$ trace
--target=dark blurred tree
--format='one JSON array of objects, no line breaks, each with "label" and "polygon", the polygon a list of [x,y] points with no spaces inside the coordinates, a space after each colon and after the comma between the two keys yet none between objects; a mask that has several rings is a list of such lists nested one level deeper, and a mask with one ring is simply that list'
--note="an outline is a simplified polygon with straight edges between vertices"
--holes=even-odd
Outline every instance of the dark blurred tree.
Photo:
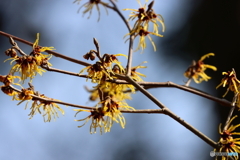
[{"label": "dark blurred tree", "polygon": [[[238,0],[229,1],[225,0],[202,0],[199,6],[192,12],[191,16],[187,22],[176,33],[172,34],[164,39],[163,46],[167,57],[174,57],[180,60],[185,61],[189,61],[190,65],[192,57],[200,57],[205,54],[211,52],[215,53],[215,57],[211,59],[211,64],[215,65],[219,70],[213,74],[211,81],[214,81],[214,85],[211,89],[215,90],[215,86],[219,84],[222,78],[222,71],[228,71],[234,68],[237,74],[240,73],[239,61],[240,47],[240,43],[239,39],[240,35],[240,1]],[[216,103],[216,111],[220,111],[220,115],[225,121],[229,108],[221,107]],[[225,88],[218,88],[218,96],[221,97],[227,89]],[[228,94],[225,98],[231,101],[234,94]],[[182,54],[177,54],[180,52]]]}]

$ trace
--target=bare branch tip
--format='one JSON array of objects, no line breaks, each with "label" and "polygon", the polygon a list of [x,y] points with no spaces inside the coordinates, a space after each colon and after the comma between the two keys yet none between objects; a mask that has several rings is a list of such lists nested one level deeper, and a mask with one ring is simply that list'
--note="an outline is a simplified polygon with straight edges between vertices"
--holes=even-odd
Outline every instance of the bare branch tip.
[{"label": "bare branch tip", "polygon": [[16,44],[16,43],[11,36],[10,38],[9,36],[9,40],[11,44],[11,45],[15,46]]},{"label": "bare branch tip", "polygon": [[94,43],[96,47],[99,47],[99,44],[96,38],[93,38]]},{"label": "bare branch tip", "polygon": [[154,4],[154,0],[148,5],[148,11],[151,10]]}]

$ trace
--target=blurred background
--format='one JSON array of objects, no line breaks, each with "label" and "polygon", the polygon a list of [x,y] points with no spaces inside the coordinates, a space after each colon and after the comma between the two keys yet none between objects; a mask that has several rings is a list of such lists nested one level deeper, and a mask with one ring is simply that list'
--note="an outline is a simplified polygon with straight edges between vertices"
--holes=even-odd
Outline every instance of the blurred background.
[{"label": "blurred background", "polygon": [[[18,101],[11,101],[11,97],[0,92],[0,142],[0,159],[14,160],[18,159],[33,160],[50,160],[54,159],[61,160],[92,160],[96,159],[103,160],[155,160],[166,159],[171,160],[212,159],[208,154],[214,149],[177,122],[165,115],[151,114],[124,114],[127,122],[125,130],[121,128],[119,124],[114,124],[111,132],[102,135],[98,133],[90,135],[89,130],[90,122],[81,128],[76,128],[83,123],[73,120],[85,118],[89,114],[81,113],[74,117],[75,113],[72,107],[61,106],[65,111],[65,115],[50,123],[44,123],[41,115],[35,115],[30,121],[28,115],[30,111],[28,107],[25,111],[25,103],[17,106]],[[142,54],[135,52],[133,56],[133,66],[139,65],[142,61],[148,61],[146,69],[137,70],[146,75],[145,81],[160,82],[171,81],[178,84],[184,84],[187,79],[182,75],[193,60],[197,60],[206,53],[213,52],[216,56],[206,59],[205,63],[217,66],[218,70],[206,72],[213,78],[208,82],[203,82],[199,85],[192,82],[191,86],[204,91],[212,95],[220,97],[224,94],[226,88],[214,89],[221,81],[223,71],[228,71],[234,68],[239,74],[239,41],[240,33],[239,29],[240,21],[240,1],[236,0],[229,1],[219,0],[200,0],[196,1],[182,0],[161,0],[154,3],[155,12],[160,14],[164,17],[166,28],[163,38],[153,37],[157,46],[156,53],[147,39],[148,48]],[[84,0],[79,4],[69,1],[43,0],[39,1],[25,0],[18,1],[14,0],[0,1],[0,30],[32,42],[36,40],[36,33],[40,33],[40,46],[54,46],[59,53],[78,59],[83,60],[82,56],[90,50],[95,48],[93,42],[93,37],[97,39],[100,45],[102,53],[116,54],[120,53],[127,54],[129,44],[124,42],[123,36],[128,33],[124,24],[117,14],[108,9],[108,16],[104,8],[100,5],[101,17],[98,23],[98,14],[95,8],[89,20],[88,13],[82,18],[83,7],[78,14],[77,12],[80,6],[88,1]],[[218,125],[225,122],[229,109],[204,98],[173,88],[161,88],[148,90],[176,114],[215,141],[219,141],[218,130]],[[94,85],[84,79],[47,71],[43,76],[38,75],[33,81],[36,90],[50,97],[67,102],[82,105],[93,106],[97,103],[89,102],[89,93],[84,89],[84,85],[90,88]],[[2,63],[7,57],[3,52],[11,47],[8,38],[0,36],[0,63],[0,75],[7,75],[10,69],[9,61]],[[158,107],[140,93],[136,93],[131,101],[128,101],[129,105],[137,109],[157,109]],[[85,67],[54,57],[50,61],[54,67],[77,73]],[[139,5],[136,0],[126,1],[120,0],[116,3],[120,9],[129,8],[138,9]],[[18,42],[19,46],[27,53],[31,52],[32,47]],[[127,19],[131,11],[121,11]],[[226,99],[231,100],[232,94],[228,94]],[[121,61],[126,65],[126,59],[122,58]],[[142,0],[142,4],[146,3]]]}]

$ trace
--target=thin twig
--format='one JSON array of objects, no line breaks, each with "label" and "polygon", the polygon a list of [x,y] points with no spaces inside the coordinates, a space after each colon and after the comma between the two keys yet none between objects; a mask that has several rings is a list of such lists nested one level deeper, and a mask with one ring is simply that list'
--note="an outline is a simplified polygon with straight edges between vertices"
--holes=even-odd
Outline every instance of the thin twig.
[{"label": "thin twig", "polygon": [[[133,81],[143,87],[145,89],[157,88],[162,87],[168,87],[177,88],[194,94],[208,99],[216,102],[224,106],[231,107],[233,106],[232,102],[230,102],[225,99],[219,98],[211,95],[207,93],[197,89],[183,85],[179,85],[172,82],[137,82]],[[79,77],[88,78],[87,75],[80,75],[76,73],[62,70],[50,67],[42,67],[45,69],[49,71],[52,71],[61,73],[75,76]],[[106,80],[113,83],[122,84],[132,84],[128,82],[127,82],[125,76],[117,74],[113,75],[123,80],[115,79],[112,80],[108,79]],[[130,89],[129,92],[132,92]],[[137,91],[139,90],[137,87]],[[127,90],[126,92],[128,92]]]},{"label": "thin twig", "polygon": [[138,89],[147,97],[151,100],[159,107],[162,109],[163,109],[164,113],[172,118],[184,126],[192,132],[203,140],[210,145],[215,148],[218,146],[216,142],[215,142],[205,135],[189,124],[176,115],[172,112],[159,101],[152,95],[146,90],[136,82],[129,77],[127,76],[128,81]]},{"label": "thin twig", "polygon": [[[183,85],[179,85],[172,82],[135,82],[138,84],[142,86],[143,86],[144,89],[149,89],[153,88],[166,87],[178,88],[178,89],[186,91],[194,94],[208,99],[216,102],[224,106],[231,107],[233,106],[233,104],[225,99],[219,98],[211,95],[207,93],[197,89]],[[54,68],[50,67],[42,67],[45,69],[49,71],[51,71],[66,74],[76,76],[78,77],[89,78],[87,75],[80,75],[77,73],[67,71]],[[121,84],[132,84],[123,80],[114,79],[112,80],[108,79],[107,81],[114,83]],[[121,75],[115,75],[122,79],[126,79],[125,76]],[[129,92],[132,92],[130,89]],[[137,91],[139,90],[138,88]],[[126,92],[128,92],[127,90]]]},{"label": "thin twig", "polygon": [[132,29],[131,28],[131,27],[128,22],[118,8],[116,4],[113,0],[110,0],[110,1],[113,5],[114,7],[109,6],[105,6],[107,7],[111,9],[112,9],[117,12],[121,19],[123,20],[129,31],[130,33]]},{"label": "thin twig", "polygon": [[27,54],[21,50],[17,43],[14,41],[12,37],[9,37],[11,45],[12,43],[13,46],[11,47],[15,49],[23,56],[27,56]]},{"label": "thin twig", "polygon": [[65,74],[73,76],[81,77],[85,78],[89,78],[88,77],[87,75],[81,75],[81,74],[68,71],[58,69],[47,66],[40,66],[43,68],[47,70],[47,71],[51,71]]},{"label": "thin twig", "polygon": [[[44,51],[55,56],[69,61],[75,63],[85,66],[87,66],[91,65],[91,64],[75,59],[61,54],[50,50],[46,51]],[[0,35],[2,35],[8,37],[12,37],[13,39],[26,44],[28,45],[33,46],[33,43],[30,42],[20,38],[4,32],[2,31],[0,31]]]},{"label": "thin twig", "polygon": [[210,145],[214,148],[218,148],[218,143],[217,143],[198,130],[179,117],[172,112],[168,109],[164,109],[166,115],[170,116],[172,118],[181,124],[196,135]]},{"label": "thin twig", "polygon": [[[40,96],[30,94],[32,95],[30,96],[36,99],[48,102],[56,103],[68,106],[70,106],[78,108],[91,109],[95,109],[95,107],[90,107],[79,105],[69,103],[55,100],[48,99],[40,97]],[[17,92],[21,93],[22,91],[16,88],[11,85],[8,87],[12,87],[10,88]]]},{"label": "thin twig", "polygon": [[128,82],[138,89],[140,91],[147,97],[154,102],[157,106],[161,108],[161,109],[166,108],[165,106],[152,95],[140,85],[129,76],[126,76]]},{"label": "thin twig", "polygon": [[[130,34],[129,36],[130,36],[129,39],[129,43],[128,58],[126,69],[127,72],[126,73],[127,76],[130,76],[131,74],[131,70],[133,55],[133,47],[134,35]],[[113,0],[110,0],[110,1],[113,5],[115,7],[111,7],[111,9],[112,9],[117,12],[117,13],[121,18],[123,20],[129,31],[129,33],[131,33],[132,29],[130,25],[123,15],[120,11],[117,6]]]},{"label": "thin twig", "polygon": [[163,115],[164,111],[161,109],[145,109],[141,110],[121,110],[122,113],[146,113],[150,114],[155,113],[162,113]]},{"label": "thin twig", "polygon": [[[207,143],[216,148],[217,144],[217,143],[213,141],[205,135],[186,122],[169,110],[169,109],[162,105],[163,109],[151,110],[153,109],[139,110],[134,110],[136,111],[130,110],[132,111],[126,110],[121,110],[121,112],[126,113],[160,113],[165,114],[176,120],[178,122],[184,126],[195,134]],[[96,109],[96,107],[90,107],[79,105],[69,103],[53,100],[48,99],[40,97],[35,95],[30,95],[33,97],[36,99],[37,99],[51,103],[55,103],[64,105],[78,108],[82,108],[92,110]],[[18,92],[22,92],[20,90],[10,85],[9,87],[11,87],[14,91]],[[146,90],[142,88],[144,90],[146,94],[148,92]],[[139,84],[135,83],[136,87]],[[149,92],[148,96],[149,98],[149,94],[151,96]],[[150,99],[152,99],[151,97]]]},{"label": "thin twig", "polygon": [[[60,101],[52,100],[40,97],[41,96],[31,95],[33,98],[47,102],[52,103],[56,103],[68,106],[79,108],[87,109],[92,110],[96,109],[96,107],[91,107],[79,105],[69,103]],[[160,109],[143,109],[141,110],[119,110],[123,113],[146,113],[150,114],[159,113],[164,113],[164,111]],[[17,92],[22,92],[22,91],[10,85],[11,89],[12,89]]]},{"label": "thin twig", "polygon": [[240,93],[235,93],[235,94],[232,101],[232,107],[229,112],[227,119],[225,123],[223,131],[227,130],[229,126],[229,122],[236,107],[235,106],[236,100],[237,102],[238,94]]},{"label": "thin twig", "polygon": [[94,43],[97,50],[97,53],[95,53],[99,59],[101,62],[102,60],[102,59],[100,51],[100,47],[98,42],[96,38],[93,38]]},{"label": "thin twig", "polygon": [[189,78],[186,83],[185,86],[189,86],[191,82],[192,78]]},{"label": "thin twig", "polygon": [[[188,87],[184,85],[179,85],[172,82],[137,82],[133,81],[138,84],[140,85],[138,86],[143,86],[144,89],[148,89],[162,87],[171,87],[186,91],[194,94],[208,99],[216,102],[224,106],[231,107],[233,106],[233,104],[225,99],[222,99],[211,95],[207,93],[191,87]],[[88,78],[87,75],[80,75],[76,73],[71,72],[58,69],[57,69],[50,67],[42,67],[49,71],[52,71],[62,73],[79,77]],[[121,84],[132,84],[128,82],[125,81],[127,80],[118,80],[114,79],[112,80],[108,79],[107,81],[114,83]],[[126,79],[126,77],[125,76],[116,74],[115,76],[116,76],[122,79]],[[139,88],[136,89],[139,90]],[[128,91],[131,92],[131,90]],[[127,90],[126,92],[128,92]]]},{"label": "thin twig", "polygon": [[[135,82],[137,83],[142,86],[143,86],[144,89],[149,89],[153,88],[166,87],[178,88],[178,89],[186,91],[202,97],[209,99],[218,103],[224,106],[231,107],[232,107],[232,102],[230,102],[225,99],[219,98],[211,95],[207,93],[200,90],[196,89],[192,87],[188,87],[184,85],[179,85],[169,81],[170,82]],[[114,83],[123,84],[129,84],[129,82],[125,82],[125,80],[115,80]],[[122,77],[119,78],[123,79]],[[117,76],[119,76],[118,74]]]}]

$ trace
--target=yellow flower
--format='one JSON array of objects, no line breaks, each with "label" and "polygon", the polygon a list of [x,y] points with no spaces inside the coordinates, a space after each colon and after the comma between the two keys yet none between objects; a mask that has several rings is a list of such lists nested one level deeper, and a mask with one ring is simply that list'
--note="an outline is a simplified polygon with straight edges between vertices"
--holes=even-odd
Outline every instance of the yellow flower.
[{"label": "yellow flower", "polygon": [[88,66],[85,68],[81,70],[79,74],[80,74],[86,70],[87,70],[88,74],[88,78],[89,78],[93,79],[91,81],[94,83],[99,83],[103,80],[106,80],[107,78],[112,79],[112,78],[108,72],[109,71],[106,71],[101,62],[96,62],[95,64]]},{"label": "yellow flower", "polygon": [[81,70],[79,74],[83,73],[86,70],[88,73],[88,78],[91,78],[93,83],[99,83],[103,82],[107,79],[112,79],[114,78],[111,76],[115,74],[112,69],[113,62],[114,63],[119,67],[120,71],[124,73],[125,71],[123,67],[121,66],[121,62],[118,61],[117,56],[123,56],[127,57],[126,55],[122,54],[114,54],[116,55],[110,54],[104,54],[100,61],[99,61],[92,65],[88,66]]},{"label": "yellow flower", "polygon": [[161,24],[162,28],[162,32],[166,31],[165,30],[164,20],[162,16],[160,14],[156,14],[153,9],[152,7],[153,7],[154,2],[151,2],[148,6],[148,8],[146,8],[146,3],[143,7],[141,4],[139,0],[136,1],[139,3],[140,7],[139,9],[123,9],[125,10],[129,10],[134,11],[130,13],[133,15],[130,15],[129,20],[134,20],[136,17],[137,19],[131,32],[130,35],[134,35],[134,31],[138,29],[141,26],[148,28],[149,24],[149,22],[152,22],[153,24],[153,33],[158,34],[159,23]]},{"label": "yellow flower", "polygon": [[128,99],[131,99],[131,96],[129,94],[129,90],[131,90],[131,93],[135,93],[135,87],[133,85],[129,84],[120,84],[109,82],[105,82],[100,84],[96,87],[96,89],[100,89],[104,93],[104,97],[109,96],[113,97],[118,100],[120,101]]},{"label": "yellow flower", "polygon": [[193,61],[193,64],[188,68],[184,74],[184,76],[190,79],[192,78],[196,83],[201,83],[203,81],[207,81],[212,78],[210,77],[207,75],[206,76],[205,70],[207,69],[211,69],[215,71],[218,69],[214,66],[206,64],[204,64],[203,60],[209,57],[210,56],[214,56],[214,53],[209,53],[205,55],[200,58],[200,60],[196,61],[198,62]]},{"label": "yellow flower", "polygon": [[[90,18],[90,15],[91,17],[93,7],[96,6],[98,13],[98,22],[100,19],[100,11],[99,4],[103,6],[105,9],[108,15],[107,9],[108,3],[103,2],[100,0],[89,0],[89,2],[87,2],[81,6],[78,10],[78,12],[80,11],[82,7],[85,7],[85,10],[83,12],[83,17],[85,13],[89,12],[89,16],[88,18]],[[80,1],[82,0],[76,0],[72,3],[78,2],[76,3],[80,4]]]},{"label": "yellow flower", "polygon": [[240,81],[237,79],[236,74],[234,70],[226,72],[222,72],[222,75],[226,75],[225,76],[221,81],[221,83],[215,88],[219,88],[221,86],[225,87],[227,84],[228,86],[227,90],[223,96],[224,98],[229,91],[230,90],[234,92],[235,93],[239,93],[238,86],[239,88]]},{"label": "yellow flower", "polygon": [[42,47],[38,46],[39,40],[39,32],[37,35],[37,38],[33,45],[33,51],[29,54],[31,55],[25,55],[21,57],[20,57],[16,55],[4,61],[11,60],[13,60],[10,62],[11,66],[13,62],[17,62],[16,63],[11,69],[9,73],[13,75],[15,72],[19,72],[21,76],[22,84],[28,78],[30,78],[30,83],[34,77],[38,74],[42,75],[43,71],[44,72],[46,71],[40,67],[43,65],[51,66],[51,65],[48,61],[51,57],[51,55],[45,55],[40,52],[43,52],[49,50],[54,50],[54,48],[52,47]]},{"label": "yellow flower", "polygon": [[43,65],[52,66],[51,63],[48,62],[49,58],[50,59],[52,55],[50,54],[47,55],[40,53],[43,52],[51,50],[55,50],[54,47],[50,46],[52,47],[41,47],[37,44],[39,44],[39,33],[37,33],[37,38],[33,45],[33,51],[29,54],[34,57],[35,60],[37,65],[39,66]]},{"label": "yellow flower", "polygon": [[[235,116],[227,123],[226,130],[221,130],[221,123],[219,126],[219,133],[221,137],[219,141],[219,143],[221,146],[219,150],[214,149],[216,150],[215,151],[231,153],[231,152],[240,153],[240,138],[234,138],[231,136],[236,135],[240,135],[240,133],[238,132],[233,132],[234,130],[240,126],[240,124],[233,126],[232,124],[230,127],[231,122],[238,116]],[[238,160],[238,155],[235,155],[233,156],[234,160]],[[228,157],[224,156],[221,158],[224,159]]]},{"label": "yellow flower", "polygon": [[[156,47],[155,44],[149,34],[151,34],[159,37],[163,37],[163,35],[159,34],[158,30],[159,26],[159,22],[161,24],[163,33],[165,31],[165,27],[163,18],[160,14],[156,14],[153,9],[153,5],[154,1],[151,2],[148,6],[148,8],[146,8],[146,3],[142,8],[142,6],[139,0],[136,1],[139,3],[140,7],[139,9],[123,9],[126,10],[130,10],[132,11],[129,20],[133,20],[136,18],[137,18],[136,22],[134,24],[133,28],[130,33],[127,34],[123,37],[125,37],[128,35],[133,35],[133,36],[135,39],[138,35],[139,37],[139,41],[137,49],[134,51],[138,51],[141,48],[143,51],[146,47],[145,37],[147,36],[152,44],[154,51],[156,51]],[[153,32],[148,31],[150,21],[153,25]]]},{"label": "yellow flower", "polygon": [[33,50],[34,54],[41,53],[39,52],[44,52],[50,50],[55,50],[54,47],[50,46],[52,47],[40,47],[39,44],[39,33],[37,33],[37,37],[36,40],[33,45]]},{"label": "yellow flower", "polygon": [[6,85],[2,86],[1,85],[1,90],[6,94],[10,96],[13,96],[14,97],[18,95],[18,92],[14,91],[10,86],[4,86]]},{"label": "yellow flower", "polygon": [[31,100],[32,99],[32,95],[34,95],[34,91],[30,88],[25,89],[24,87],[17,95],[13,97],[13,100],[16,100],[21,101],[16,105],[19,105],[23,102],[27,100]]},{"label": "yellow flower", "polygon": [[42,69],[42,68],[38,66],[36,59],[32,56],[24,56],[22,57],[10,58],[6,60],[14,59],[10,62],[11,66],[14,61],[17,63],[11,68],[10,73],[10,74],[14,74],[15,72],[19,72],[21,76],[22,83],[29,77],[31,82],[34,77],[35,77],[37,73],[41,75],[42,75],[42,73],[46,71]]},{"label": "yellow flower", "polygon": [[104,54],[102,60],[103,58],[103,63],[105,67],[110,67],[109,69],[109,71],[110,69],[113,74],[112,70],[113,66],[112,66],[114,62],[119,68],[121,73],[124,73],[125,71],[126,70],[122,67],[121,62],[118,61],[117,56],[123,56],[127,58],[127,56],[123,54],[114,54],[116,55],[110,54]]},{"label": "yellow flower", "polygon": [[219,132],[223,140],[225,140],[229,137],[227,136],[236,135],[240,135],[240,133],[236,132],[233,132],[234,130],[240,126],[240,124],[233,126],[232,124],[230,127],[230,125],[235,118],[237,118],[237,114],[236,116],[232,117],[230,121],[227,123],[227,127],[226,128],[228,129],[224,130],[221,130],[221,123],[219,126]]},{"label": "yellow flower", "polygon": [[[53,115],[55,121],[56,117],[58,118],[58,111],[60,111],[64,116],[64,110],[55,103],[53,102],[49,102],[41,100],[40,100],[33,98],[33,102],[31,108],[30,107],[31,111],[29,115],[30,116],[30,120],[36,113],[42,114],[43,111],[43,114],[44,122],[50,122],[52,118]],[[55,99],[49,98],[43,95],[43,94],[41,95],[40,96],[40,97],[45,98],[51,100],[57,100]]]},{"label": "yellow flower", "polygon": [[[107,122],[112,125],[113,123],[114,122],[119,123],[122,128],[124,129],[126,124],[125,118],[124,117],[121,112],[122,111],[120,111],[116,108],[112,108],[110,112],[106,112],[107,119],[106,123]],[[111,128],[109,128],[105,131],[107,132],[110,132]]]},{"label": "yellow flower", "polygon": [[[141,66],[141,64],[137,66],[132,68],[131,71],[131,76],[133,79],[134,80],[138,82],[139,82],[143,81],[140,76],[145,77],[147,76],[141,73],[135,71],[140,68],[148,68],[145,66]],[[143,63],[147,63],[145,60]]]},{"label": "yellow flower", "polygon": [[[103,82],[92,88],[95,88],[91,90],[87,89],[87,91],[91,94],[89,99],[92,101],[100,100],[101,96],[105,97],[109,96],[113,97],[119,101],[123,101],[131,98],[129,90],[131,90],[131,93],[135,93],[135,89],[134,86],[127,84],[118,84],[110,82],[104,81],[106,82]],[[99,93],[100,92],[102,93]]]},{"label": "yellow flower", "polygon": [[[84,126],[91,118],[92,122],[90,126],[90,133],[96,133],[97,128],[101,129],[100,130],[101,135],[103,131],[106,132],[110,132],[112,126],[114,122],[118,123],[120,124],[122,128],[124,128],[126,123],[125,120],[124,116],[122,114],[120,109],[129,110],[136,110],[132,107],[128,106],[126,102],[122,102],[114,100],[113,99],[112,97],[108,96],[106,96],[103,101],[99,102],[96,106],[96,109],[91,110],[75,109],[73,110],[78,112],[76,114],[75,116],[79,113],[83,111],[86,112],[90,112],[91,114],[85,118],[84,119],[76,120],[74,121],[85,121],[80,127]],[[98,107],[98,105],[103,105],[100,107]]]},{"label": "yellow flower", "polygon": [[[122,128],[126,128],[125,127],[126,122],[124,117],[119,109],[130,110],[135,110],[134,108],[127,105],[127,103],[119,101],[114,100],[111,96],[107,96],[100,104],[102,104],[102,107],[105,112],[105,116],[108,116],[109,118],[108,122],[111,124],[113,124],[113,122],[115,122],[120,124]],[[110,132],[111,127],[110,129],[109,127],[107,131],[106,129],[106,132]]]},{"label": "yellow flower", "polygon": [[154,49],[155,52],[156,50],[156,46],[154,42],[150,36],[150,34],[160,37],[163,37],[163,35],[157,33],[151,32],[148,31],[148,26],[138,26],[138,28],[132,30],[132,32],[124,36],[124,37],[128,35],[133,34],[135,39],[138,35],[139,37],[139,42],[137,47],[135,51],[138,51],[140,49],[144,50],[146,47],[145,37],[147,36],[151,43]]},{"label": "yellow flower", "polygon": [[147,16],[146,11],[146,3],[143,7],[140,1],[138,0],[137,1],[140,6],[140,8],[138,9],[132,9],[126,8],[128,9],[122,9],[125,11],[127,10],[134,11],[130,13],[133,14],[129,16],[129,20],[135,20],[133,19],[137,18],[137,20],[134,25],[134,27],[140,25],[144,22],[144,18],[145,20]]},{"label": "yellow flower", "polygon": [[[8,74],[10,75],[6,75],[4,76],[0,75],[0,82],[3,82],[5,86],[9,86],[11,84],[22,86],[21,85],[17,83],[19,83],[21,79],[19,76],[15,76]],[[16,83],[14,83],[14,79],[18,79],[20,80]]]},{"label": "yellow flower", "polygon": [[104,121],[104,116],[105,114],[103,110],[101,109],[103,108],[97,108],[94,110],[89,111],[91,110],[75,109],[73,110],[78,112],[74,115],[76,116],[79,113],[83,111],[88,112],[92,113],[91,114],[85,118],[84,119],[76,120],[74,121],[86,121],[80,126],[78,126],[79,128],[83,126],[84,126],[91,118],[92,122],[90,126],[90,133],[93,134],[91,133],[96,133],[97,128],[101,129],[100,130],[101,135],[104,129],[104,131],[108,130],[108,128],[111,128],[112,124],[108,123],[106,123],[105,119]]}]

